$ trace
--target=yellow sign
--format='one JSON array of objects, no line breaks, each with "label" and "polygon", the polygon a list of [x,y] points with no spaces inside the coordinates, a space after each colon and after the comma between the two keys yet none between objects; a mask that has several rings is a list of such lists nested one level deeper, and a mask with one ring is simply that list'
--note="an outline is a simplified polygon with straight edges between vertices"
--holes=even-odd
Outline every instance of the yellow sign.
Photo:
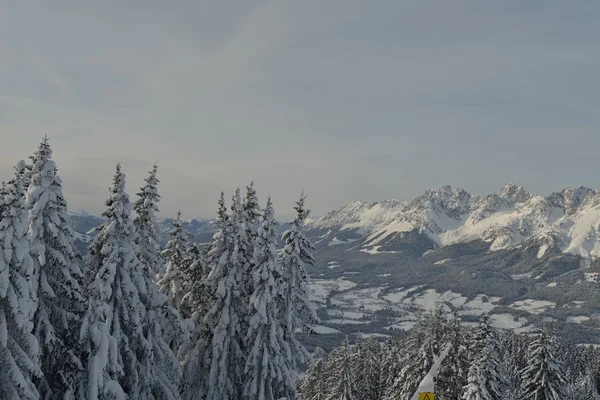
[{"label": "yellow sign", "polygon": [[428,392],[421,392],[423,393],[419,393],[419,400],[434,400],[435,396],[434,393]]}]

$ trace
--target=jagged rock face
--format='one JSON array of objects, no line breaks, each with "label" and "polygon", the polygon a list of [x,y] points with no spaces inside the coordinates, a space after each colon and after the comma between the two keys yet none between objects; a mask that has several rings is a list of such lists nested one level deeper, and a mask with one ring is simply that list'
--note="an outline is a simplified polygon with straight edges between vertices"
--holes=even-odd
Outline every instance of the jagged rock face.
[{"label": "jagged rock face", "polygon": [[427,235],[439,247],[478,240],[490,243],[490,251],[504,249],[532,240],[546,245],[545,249],[555,245],[565,252],[593,258],[600,256],[600,213],[597,209],[600,204],[600,193],[588,188],[568,188],[545,197],[531,193],[520,186],[511,184],[501,188],[500,193],[481,196],[472,195],[461,189],[454,189],[448,186],[438,189],[429,190],[406,205],[400,201],[369,203],[356,202],[328,214],[321,219],[310,223],[308,228],[320,231],[319,240],[334,245],[348,242],[334,238],[345,237],[344,231],[352,231],[352,241],[363,240],[362,247],[369,252],[376,246],[384,246],[395,239],[398,233],[416,230]]},{"label": "jagged rock face", "polygon": [[551,204],[556,207],[561,207],[566,215],[573,215],[587,197],[594,193],[594,190],[584,187],[577,188],[568,188],[556,193],[551,194],[548,199]]}]

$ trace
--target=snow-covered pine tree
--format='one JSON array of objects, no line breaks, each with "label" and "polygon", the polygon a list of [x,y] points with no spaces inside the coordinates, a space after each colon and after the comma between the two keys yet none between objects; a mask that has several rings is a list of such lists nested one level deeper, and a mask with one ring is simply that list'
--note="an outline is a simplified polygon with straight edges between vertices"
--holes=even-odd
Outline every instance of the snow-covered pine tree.
[{"label": "snow-covered pine tree", "polygon": [[277,262],[277,225],[271,200],[269,196],[263,215],[261,224],[257,232],[253,266],[250,272],[254,290],[250,298],[249,325],[245,341],[245,348],[248,354],[244,372],[246,377],[244,395],[247,400],[276,400],[283,398],[291,400],[297,398],[295,382],[295,375],[292,370],[291,354],[288,345],[285,341],[282,327],[279,322],[277,298],[281,294],[280,266]]},{"label": "snow-covered pine tree", "polygon": [[511,331],[501,334],[501,345],[504,350],[500,356],[502,374],[505,378],[505,385],[506,389],[504,395],[504,400],[516,400],[520,399],[520,388],[521,384],[520,377],[520,372],[524,365],[521,365],[521,360],[524,360],[526,349],[526,347],[523,352],[523,340],[522,336],[518,335]]},{"label": "snow-covered pine tree", "polygon": [[212,238],[211,242],[208,247],[206,253],[206,262],[209,269],[216,263],[221,256],[225,248],[224,233],[225,232],[229,217],[225,200],[225,195],[223,191],[221,191],[218,203],[217,215],[215,222],[216,231]]},{"label": "snow-covered pine tree", "polygon": [[194,347],[187,350],[184,362],[185,379],[184,386],[184,398],[189,400],[202,399],[225,400],[242,398],[244,379],[245,354],[243,352],[243,343],[242,320],[247,307],[241,296],[240,283],[244,261],[239,247],[245,240],[244,218],[239,188],[234,195],[231,215],[223,222],[223,227],[214,234],[208,258],[211,262],[209,274],[206,281],[206,286],[208,297],[206,304],[206,313],[198,324],[194,333]]},{"label": "snow-covered pine tree", "polygon": [[443,308],[438,306],[435,311],[422,320],[418,321],[404,345],[404,352],[402,360],[402,368],[396,380],[386,395],[388,399],[409,399],[414,393],[432,366],[436,357],[440,355],[445,346],[445,340],[447,328],[447,322],[443,314]]},{"label": "snow-covered pine tree", "polygon": [[138,290],[142,267],[137,255],[139,251],[134,240],[134,230],[130,215],[132,206],[125,191],[125,177],[118,163],[103,216],[105,220],[98,234],[91,244],[87,260],[87,268],[93,272],[95,277],[88,290],[88,307],[83,319],[80,337],[86,357],[85,362],[87,369],[83,381],[86,386],[86,399],[91,400],[116,398],[143,399],[146,392],[144,386],[154,381],[147,374],[149,370],[143,367],[151,358],[152,346],[144,336],[144,321],[146,321],[146,309],[139,297]]},{"label": "snow-covered pine tree", "polygon": [[39,400],[39,394],[34,384],[34,380],[42,375],[39,365],[38,353],[39,345],[33,333],[33,320],[37,305],[36,291],[34,285],[34,267],[29,252],[29,244],[27,238],[27,219],[23,183],[24,161],[17,163],[15,177],[0,190],[0,372],[0,399]]},{"label": "snow-covered pine tree", "polygon": [[221,192],[218,204],[217,218],[215,223],[217,230],[214,234],[206,255],[206,279],[194,282],[191,289],[184,298],[186,304],[190,304],[194,311],[191,318],[195,324],[195,329],[189,342],[182,349],[183,368],[186,379],[183,386],[183,397],[190,400],[194,399],[202,393],[205,397],[208,390],[208,372],[210,368],[210,360],[205,359],[204,355],[212,346],[212,327],[203,321],[205,316],[214,303],[215,285],[218,285],[218,280],[207,280],[212,270],[218,266],[220,260],[231,248],[230,230],[228,224],[229,217],[225,203],[224,192]]},{"label": "snow-covered pine tree", "polygon": [[77,333],[84,307],[84,300],[80,287],[83,276],[77,261],[74,246],[74,235],[68,219],[67,204],[62,191],[62,181],[56,173],[56,169],[48,139],[44,138],[32,159],[30,182],[26,198],[26,204],[29,211],[29,238],[38,290],[38,307],[34,321],[34,333],[40,345],[40,364],[44,377],[36,382],[41,398],[75,399],[79,378],[82,368],[79,357]]},{"label": "snow-covered pine tree", "polygon": [[360,340],[356,346],[355,374],[356,382],[356,400],[378,400],[382,398],[383,394],[381,382],[382,367],[381,362],[381,347],[371,336],[365,340]]},{"label": "snow-covered pine tree", "polygon": [[500,362],[500,346],[497,332],[489,325],[489,317],[484,314],[481,318],[478,326],[475,330],[472,340],[474,345],[469,349],[472,356],[471,363],[468,374],[467,385],[464,389],[463,400],[500,400],[504,399],[505,385]]},{"label": "snow-covered pine tree", "polygon": [[158,192],[157,165],[155,164],[145,180],[146,184],[138,191],[138,198],[133,206],[136,216],[133,221],[135,232],[135,241],[139,252],[138,257],[140,261],[137,277],[133,280],[137,287],[140,299],[146,310],[142,324],[145,337],[151,349],[150,357],[145,357],[142,361],[143,375],[148,378],[141,388],[140,397],[146,399],[179,399],[178,388],[181,375],[181,371],[177,357],[170,345],[174,343],[177,349],[181,342],[187,335],[187,330],[177,310],[167,304],[167,297],[159,291],[156,281],[156,277],[162,269],[162,259],[158,242],[158,236],[155,213],[159,211],[158,204],[160,200],[160,196]]},{"label": "snow-covered pine tree", "polygon": [[450,344],[451,346],[442,364],[441,368],[435,381],[436,392],[439,396],[441,400],[461,400],[463,393],[463,389],[467,382],[467,377],[469,366],[467,355],[466,332],[462,329],[460,317],[454,311],[452,321],[449,323],[446,342]]},{"label": "snow-covered pine tree", "polygon": [[388,340],[384,343],[382,351],[382,370],[380,384],[382,392],[382,396],[388,392],[393,385],[400,373],[402,367],[403,351],[403,344],[398,338]]},{"label": "snow-covered pine tree", "polygon": [[136,214],[133,222],[135,229],[135,240],[140,250],[139,257],[141,262],[145,265],[148,272],[154,277],[164,272],[163,268],[164,261],[160,251],[159,238],[156,221],[156,213],[159,212],[158,204],[161,198],[158,192],[158,187],[159,181],[157,177],[158,167],[155,163],[153,167],[145,181],[145,185],[141,187],[137,194],[138,198],[133,204],[133,208]]},{"label": "snow-covered pine tree", "polygon": [[557,346],[556,341],[552,333],[543,330],[539,335],[531,340],[527,353],[528,359],[526,367],[522,370],[521,375],[522,384],[521,391],[521,398],[535,400],[558,400],[564,398],[564,388],[567,383],[564,374],[564,366],[561,360],[556,355]]},{"label": "snow-covered pine tree", "polygon": [[253,244],[258,235],[257,229],[260,219],[263,214],[260,207],[256,191],[254,187],[254,182],[251,182],[249,186],[246,187],[247,191],[243,202],[244,216],[246,227],[248,239]]},{"label": "snow-covered pine tree", "polygon": [[348,337],[346,337],[341,347],[336,348],[329,356],[329,380],[328,384],[330,388],[330,392],[327,398],[329,400],[356,400],[355,363],[355,356],[349,344]]},{"label": "snow-covered pine tree", "polygon": [[311,331],[311,325],[317,324],[319,320],[313,305],[310,300],[309,279],[306,267],[314,265],[315,260],[313,255],[314,247],[305,234],[304,229],[305,221],[310,212],[304,205],[306,197],[302,193],[294,208],[297,213],[289,228],[283,235],[284,246],[280,256],[280,260],[282,267],[282,277],[285,284],[283,294],[281,298],[282,321],[286,340],[291,350],[295,369],[296,361],[302,363],[306,361],[309,355],[303,345],[294,337],[297,329],[307,332]]},{"label": "snow-covered pine tree", "polygon": [[262,214],[255,188],[254,187],[254,181],[248,186],[246,187],[247,191],[243,202],[244,222],[246,230],[246,237],[248,244],[248,257],[252,260],[254,253],[254,247],[258,234],[258,228]]},{"label": "snow-covered pine tree", "polygon": [[302,383],[301,390],[301,400],[326,400],[327,398],[329,389],[328,384],[327,366],[328,362],[325,352],[319,347],[317,347],[314,352],[310,361],[306,377]]},{"label": "snow-covered pine tree", "polygon": [[190,318],[192,313],[200,309],[200,304],[202,296],[202,286],[208,274],[205,260],[199,245],[193,242],[188,248],[181,266],[181,274],[183,278],[183,291],[185,294],[182,298],[180,306],[180,311],[185,318]]},{"label": "snow-covered pine tree", "polygon": [[[257,234],[258,224],[262,214],[253,181],[246,188],[246,195],[242,202],[245,233],[244,240],[240,245],[240,249],[241,257],[244,261],[244,265],[242,269],[242,283],[241,287],[242,293],[242,298],[246,299],[245,302],[248,302],[254,290],[254,281],[250,275],[254,268],[254,249],[257,238]],[[246,332],[249,326],[250,315],[246,314],[243,318],[242,330]],[[247,311],[251,311],[249,308]]]},{"label": "snow-covered pine tree", "polygon": [[168,296],[168,300],[170,305],[178,309],[180,308],[182,298],[186,294],[185,287],[186,283],[185,278],[182,272],[182,266],[186,259],[188,250],[190,245],[189,235],[183,229],[183,223],[181,219],[181,212],[178,212],[176,219],[172,223],[172,228],[170,232],[171,237],[162,253],[166,263],[166,269],[165,273],[158,282],[159,290]]},{"label": "snow-covered pine tree", "polygon": [[583,400],[600,400],[600,395],[598,391],[598,388],[594,372],[589,370],[579,376],[574,385],[568,385],[564,391],[566,399]]}]

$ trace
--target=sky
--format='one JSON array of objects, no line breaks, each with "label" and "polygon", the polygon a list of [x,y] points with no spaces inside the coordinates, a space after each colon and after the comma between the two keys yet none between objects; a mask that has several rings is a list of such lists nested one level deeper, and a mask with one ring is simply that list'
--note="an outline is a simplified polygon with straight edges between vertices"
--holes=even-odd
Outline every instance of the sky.
[{"label": "sky", "polygon": [[570,186],[600,186],[600,1],[479,1],[381,0],[227,1],[147,0],[86,2],[61,0],[46,2],[0,0],[0,178],[9,179],[13,165],[33,152],[44,135],[49,136],[70,208],[101,213],[116,163],[122,162],[131,195],[136,192],[154,162],[159,163],[163,214],[171,216],[179,209],[187,216],[211,217],[221,189],[228,194],[254,180],[262,200],[271,193],[278,215],[291,215],[294,202],[303,189],[315,216],[355,200],[412,199],[428,189],[448,184],[478,194],[494,193],[511,181],[543,195]]}]

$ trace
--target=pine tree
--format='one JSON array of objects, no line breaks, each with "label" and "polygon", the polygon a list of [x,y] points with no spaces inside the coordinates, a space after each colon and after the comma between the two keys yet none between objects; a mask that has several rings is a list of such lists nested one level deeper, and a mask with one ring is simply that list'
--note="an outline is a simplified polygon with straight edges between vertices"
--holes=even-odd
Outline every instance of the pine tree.
[{"label": "pine tree", "polygon": [[501,345],[504,350],[500,358],[501,362],[501,373],[505,378],[506,390],[504,395],[504,399],[509,400],[518,400],[520,397],[520,388],[521,384],[520,379],[520,371],[524,366],[521,365],[521,360],[524,359],[522,338],[513,332],[508,331],[502,335]]},{"label": "pine tree", "polygon": [[134,242],[133,225],[130,218],[131,204],[125,190],[125,176],[121,171],[121,166],[117,165],[116,173],[103,216],[105,220],[98,235],[94,239],[90,247],[86,267],[96,275],[88,290],[89,301],[81,329],[81,339],[86,356],[87,373],[83,379],[87,388],[86,399],[91,400],[113,398],[143,399],[145,395],[148,383],[154,381],[145,373],[149,371],[143,366],[152,360],[150,353],[154,347],[143,335],[149,331],[144,326],[147,317],[145,308],[139,297],[141,263],[138,258],[139,250]]},{"label": "pine tree", "polygon": [[327,398],[329,400],[356,400],[355,376],[354,355],[349,345],[348,338],[346,337],[341,347],[337,348],[330,354],[329,361],[329,386],[332,390]]},{"label": "pine tree", "polygon": [[42,375],[38,362],[38,342],[32,332],[34,315],[37,307],[36,289],[33,263],[29,253],[29,244],[27,238],[27,215],[25,204],[23,181],[23,172],[26,164],[22,161],[17,165],[15,176],[7,185],[3,185],[0,195],[0,369],[0,399],[38,400],[39,394],[33,382]]},{"label": "pine tree", "polygon": [[[285,283],[284,291],[281,298],[282,320],[285,336],[294,360],[301,363],[305,362],[309,355],[303,346],[295,339],[295,333],[297,329],[307,332],[311,331],[311,326],[319,321],[309,296],[309,278],[306,268],[313,265],[315,261],[313,255],[314,247],[304,232],[304,223],[311,210],[305,209],[304,204],[306,197],[302,194],[295,207],[297,214],[290,227],[283,235],[284,248],[281,253],[282,277]],[[294,369],[296,365],[294,361]]]},{"label": "pine tree", "polygon": [[177,217],[172,223],[172,228],[170,232],[171,239],[167,244],[163,254],[166,264],[166,272],[158,282],[159,290],[168,296],[168,300],[170,305],[177,309],[180,308],[182,298],[186,294],[185,287],[186,286],[185,277],[182,272],[182,267],[186,259],[189,246],[191,245],[188,234],[183,229],[181,217],[181,213],[178,212]]},{"label": "pine tree", "polygon": [[382,364],[382,370],[380,382],[382,392],[382,395],[388,392],[393,385],[400,373],[402,367],[403,351],[402,343],[397,339],[391,339],[386,341],[383,347]]},{"label": "pine tree", "polygon": [[465,332],[462,328],[460,318],[456,312],[454,312],[453,318],[449,325],[447,341],[451,346],[443,362],[435,383],[436,390],[441,400],[461,400],[463,393],[463,389],[467,382],[467,377],[469,366],[467,355],[467,347],[465,339]]},{"label": "pine tree", "polygon": [[198,244],[192,243],[187,250],[181,268],[181,273],[183,277],[183,291],[185,294],[182,298],[180,308],[181,312],[186,318],[190,318],[192,313],[200,309],[203,296],[203,285],[208,273],[204,256]]},{"label": "pine tree", "polygon": [[301,386],[301,400],[326,400],[328,393],[328,382],[327,367],[328,361],[325,352],[319,347],[317,347],[313,354],[308,368],[307,375]]},{"label": "pine tree", "polygon": [[477,328],[476,328],[472,339],[474,343],[470,350],[472,356],[471,365],[468,372],[467,385],[464,390],[463,400],[500,400],[504,398],[505,389],[504,378],[502,374],[499,356],[500,352],[500,345],[498,339],[497,333],[489,324],[489,316],[483,315]]},{"label": "pine tree", "polygon": [[184,380],[183,395],[184,399],[194,399],[198,396],[206,396],[208,389],[208,373],[210,369],[210,361],[204,357],[212,346],[212,335],[211,326],[204,322],[204,318],[213,305],[215,292],[214,285],[219,283],[215,280],[208,280],[212,270],[217,267],[221,258],[227,254],[230,247],[229,226],[229,217],[225,203],[224,193],[221,192],[218,204],[217,218],[215,223],[217,230],[214,234],[206,255],[206,278],[200,281],[195,281],[191,289],[184,298],[186,304],[190,304],[194,311],[191,318],[195,324],[195,329],[189,342],[182,349],[184,376],[193,378]]},{"label": "pine tree", "polygon": [[572,387],[567,386],[565,396],[564,398],[579,400],[599,400],[600,398],[594,372],[589,370],[580,376]]},{"label": "pine tree", "polygon": [[34,322],[34,332],[40,345],[41,366],[44,377],[36,383],[42,398],[51,398],[72,399],[76,396],[78,380],[82,367],[78,354],[77,338],[76,334],[84,308],[84,301],[80,287],[82,276],[74,248],[74,235],[68,219],[67,204],[62,191],[62,181],[56,173],[56,169],[48,139],[44,139],[32,158],[33,162],[26,202],[29,213],[29,237],[35,274],[38,280],[38,306]]},{"label": "pine tree", "polygon": [[[174,341],[179,344],[187,333],[186,329],[177,310],[167,304],[167,297],[159,292],[155,279],[161,269],[162,259],[159,248],[155,213],[159,211],[158,205],[160,198],[158,192],[157,165],[155,164],[145,180],[146,184],[141,188],[133,207],[136,212],[136,216],[132,223],[135,229],[135,240],[139,252],[138,257],[140,261],[136,279],[139,297],[146,311],[142,324],[144,335],[150,347],[151,353],[141,361],[141,368],[146,379],[141,388],[140,397],[146,399],[179,399],[178,388],[181,372],[177,358],[169,344]],[[163,334],[163,331],[170,333],[175,331],[176,337],[171,334]]]},{"label": "pine tree", "polygon": [[291,356],[288,345],[284,340],[283,330],[278,318],[277,298],[281,292],[280,267],[277,263],[277,224],[274,217],[274,212],[270,198],[268,198],[256,241],[253,268],[250,272],[250,277],[253,281],[254,290],[250,298],[249,328],[246,337],[245,349],[249,352],[245,367],[246,378],[244,395],[247,400],[277,400],[281,398],[293,399],[297,397],[295,382],[295,377],[291,370]]},{"label": "pine tree", "polygon": [[387,395],[387,399],[406,398],[410,398],[418,388],[421,382],[433,365],[435,358],[439,356],[445,346],[446,327],[446,321],[443,315],[443,308],[438,307],[435,312],[431,314],[424,319],[417,322],[408,339],[404,344],[405,353],[402,359],[402,368],[396,380],[390,389]]},{"label": "pine tree", "polygon": [[356,346],[356,354],[355,372],[357,392],[356,400],[377,400],[381,399],[383,394],[382,390],[381,381],[382,368],[381,363],[381,350],[379,344],[370,337],[366,340],[360,340]]},{"label": "pine tree", "polygon": [[184,398],[188,399],[209,398],[215,400],[225,400],[242,397],[244,378],[243,374],[244,364],[242,320],[247,306],[241,297],[240,282],[244,260],[240,252],[240,246],[244,240],[245,233],[241,198],[239,188],[235,193],[231,214],[223,223],[222,227],[214,236],[208,258],[211,262],[209,274],[206,281],[208,296],[206,304],[206,313],[194,332],[194,348],[188,349],[184,363],[186,379],[184,386]]},{"label": "pine tree", "polygon": [[148,272],[154,277],[163,272],[163,267],[164,261],[160,252],[159,235],[156,226],[156,213],[159,212],[158,204],[161,198],[158,192],[158,185],[160,182],[157,177],[158,167],[155,163],[153,167],[145,181],[145,185],[141,187],[137,194],[138,198],[133,204],[133,208],[136,214],[133,222],[135,229],[135,239],[140,251],[139,257],[141,262],[145,265]]},{"label": "pine tree", "polygon": [[254,182],[251,182],[250,186],[246,187],[247,191],[246,196],[243,203],[244,214],[244,218],[246,226],[247,233],[248,239],[253,244],[258,236],[257,230],[259,221],[263,213],[261,210],[255,188],[254,187]]},{"label": "pine tree", "polygon": [[528,354],[528,363],[521,373],[522,377],[521,397],[533,400],[556,400],[564,398],[564,394],[563,389],[567,382],[564,375],[564,366],[558,358],[556,354],[557,346],[554,336],[543,330],[540,335],[534,338],[529,345]]}]

